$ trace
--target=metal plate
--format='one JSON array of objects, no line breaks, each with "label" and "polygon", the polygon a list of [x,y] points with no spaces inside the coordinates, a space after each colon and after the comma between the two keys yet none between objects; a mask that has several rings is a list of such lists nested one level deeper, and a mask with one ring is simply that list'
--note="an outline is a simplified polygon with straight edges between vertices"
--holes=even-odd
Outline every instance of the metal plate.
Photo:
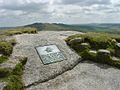
[{"label": "metal plate", "polygon": [[64,60],[66,59],[62,52],[60,51],[56,45],[49,45],[47,46],[40,46],[36,47],[36,49],[44,65],[45,64],[49,64],[53,63]]}]

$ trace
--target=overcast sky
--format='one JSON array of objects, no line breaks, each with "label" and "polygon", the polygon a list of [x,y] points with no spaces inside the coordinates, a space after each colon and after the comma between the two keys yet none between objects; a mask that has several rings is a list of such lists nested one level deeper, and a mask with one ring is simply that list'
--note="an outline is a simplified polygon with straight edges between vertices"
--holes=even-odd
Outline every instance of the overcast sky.
[{"label": "overcast sky", "polygon": [[92,23],[120,23],[120,0],[0,0],[0,27],[3,26],[15,26],[28,24],[37,22],[50,23],[60,23],[73,24]]}]

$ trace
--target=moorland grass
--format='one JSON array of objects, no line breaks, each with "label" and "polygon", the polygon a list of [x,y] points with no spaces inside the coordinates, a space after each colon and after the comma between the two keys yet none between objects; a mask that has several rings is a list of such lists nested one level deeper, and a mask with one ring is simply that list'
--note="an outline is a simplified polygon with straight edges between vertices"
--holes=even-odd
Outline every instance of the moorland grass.
[{"label": "moorland grass", "polygon": [[27,58],[25,58],[19,61],[22,61],[16,65],[16,66],[12,71],[7,80],[8,84],[7,85],[3,90],[24,90],[24,84],[22,80],[23,71],[24,69],[24,65],[26,64],[27,60]]},{"label": "moorland grass", "polygon": [[0,35],[12,36],[13,35],[26,33],[31,34],[37,33],[37,29],[36,28],[26,27],[20,27],[18,28],[6,30],[2,30],[0,31]]},{"label": "moorland grass", "polygon": [[97,49],[101,48],[105,49],[111,47],[113,45],[111,41],[113,39],[117,39],[115,40],[120,41],[120,35],[113,34],[103,33],[87,32],[89,33],[82,34],[78,34],[70,36],[66,39],[65,40],[67,43],[72,39],[76,38],[81,37],[83,38],[84,42],[87,42],[91,45],[92,49]]},{"label": "moorland grass", "polygon": [[1,56],[0,57],[0,64],[8,60],[8,57],[3,55]]},{"label": "moorland grass", "polygon": [[[100,63],[106,63],[113,66],[120,68],[120,60],[120,56],[117,54],[120,54],[120,48],[116,48],[116,43],[120,43],[120,35],[112,34],[105,33],[101,33],[87,32],[89,33],[82,34],[78,34],[70,36],[66,39],[65,40],[69,46],[75,50],[79,55],[81,55],[84,60],[90,60]],[[77,46],[78,47],[79,47],[77,50],[76,48],[72,47],[74,46],[74,43],[73,45],[70,45],[69,44],[70,40],[74,39],[75,38],[82,38],[84,43],[86,43],[90,44],[90,47],[81,51],[80,49],[79,49],[80,48],[81,48],[80,43],[76,44],[75,44],[75,47]],[[108,56],[104,57],[101,57],[98,52],[99,49],[104,49],[109,50],[111,54],[109,55],[111,56],[106,57]],[[118,58],[119,58],[119,60],[117,61],[112,60],[113,55],[114,56]],[[90,50],[94,50],[97,52],[95,53],[91,53]]]},{"label": "moorland grass", "polygon": [[3,42],[0,42],[0,53],[4,55],[8,56],[12,53],[13,47],[11,44],[11,43],[5,41],[1,41]]}]

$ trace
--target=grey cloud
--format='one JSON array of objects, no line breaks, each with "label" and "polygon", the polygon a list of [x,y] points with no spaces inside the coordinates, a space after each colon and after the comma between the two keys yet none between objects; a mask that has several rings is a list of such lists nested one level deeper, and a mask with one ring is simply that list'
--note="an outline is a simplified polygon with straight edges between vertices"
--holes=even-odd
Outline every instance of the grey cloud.
[{"label": "grey cloud", "polygon": [[1,9],[12,10],[16,10],[29,11],[34,11],[42,9],[46,7],[46,4],[36,3],[20,4],[16,3],[12,4],[14,3],[10,4],[4,4],[0,6]]},{"label": "grey cloud", "polygon": [[[0,0],[4,2],[0,2],[0,17],[1,23],[0,21],[0,26],[10,25],[11,26],[17,25],[21,25],[38,21],[43,22],[55,22],[72,23],[84,23],[90,21],[88,22],[93,22],[93,20],[92,19],[96,17],[96,21],[101,22],[99,21],[105,22],[108,18],[108,17],[115,21],[120,20],[120,18],[118,19],[116,19],[115,15],[116,13],[119,17],[120,10],[120,6],[113,0],[110,2],[111,0]],[[13,23],[10,22],[12,21]]]},{"label": "grey cloud", "polygon": [[75,4],[85,6],[89,6],[95,4],[106,4],[104,5],[109,4],[110,4],[110,0],[62,0],[62,4]]}]

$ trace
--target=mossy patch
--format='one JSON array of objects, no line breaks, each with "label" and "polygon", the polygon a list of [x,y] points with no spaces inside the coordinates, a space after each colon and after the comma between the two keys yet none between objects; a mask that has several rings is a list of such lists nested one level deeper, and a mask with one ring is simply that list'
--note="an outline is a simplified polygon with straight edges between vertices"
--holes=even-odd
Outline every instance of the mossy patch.
[{"label": "mossy patch", "polygon": [[103,33],[99,33],[89,32],[84,34],[79,34],[73,35],[69,37],[66,39],[65,40],[67,43],[72,39],[81,37],[84,41],[84,42],[88,42],[91,46],[92,49],[99,49],[100,48],[105,49],[112,46],[110,45],[113,45],[114,48],[114,46],[111,41],[113,40],[111,39],[120,39],[120,35],[111,34]]},{"label": "mossy patch", "polygon": [[8,41],[12,46],[13,44],[13,46],[17,43],[15,39],[12,39]]},{"label": "mossy patch", "polygon": [[12,53],[13,47],[11,44],[11,43],[3,41],[1,42],[0,43],[0,53],[2,53],[4,55],[8,56]]},{"label": "mossy patch", "polygon": [[96,55],[98,54],[94,53],[90,53],[90,52],[87,48],[87,50],[82,51],[84,52],[79,53],[82,57],[84,60],[91,60],[96,61]]},{"label": "mossy patch", "polygon": [[8,60],[8,57],[6,56],[0,56],[0,64]]},{"label": "mossy patch", "polygon": [[3,78],[9,76],[11,73],[11,69],[5,68],[0,68],[0,78]]},{"label": "mossy patch", "polygon": [[26,27],[20,27],[18,28],[17,28],[9,30],[1,30],[0,36],[1,35],[12,36],[13,35],[26,33],[30,34],[34,34],[37,33],[37,29],[36,28]]},{"label": "mossy patch", "polygon": [[[110,57],[114,56],[120,59],[120,47],[116,47],[117,44],[120,43],[120,35],[113,34],[103,33],[99,33],[90,32],[83,34],[79,34],[70,36],[66,39],[65,40],[70,47],[74,49],[78,54],[79,52],[79,56],[80,54],[84,60],[90,60],[100,63],[105,63],[110,65],[115,66],[120,68],[120,63],[119,59],[118,61],[112,61],[112,58]],[[81,43],[77,42],[79,43],[71,45],[68,44],[70,41],[75,39],[76,38],[82,38],[83,40],[83,42]],[[79,46],[83,43],[88,43],[90,46],[88,48],[84,48],[84,49],[81,47]],[[105,53],[104,55],[104,51],[107,51],[109,52],[109,55],[105,55],[108,53],[106,52]],[[101,52],[98,52],[100,49],[103,49],[103,52],[99,53]],[[96,52],[98,53],[90,52],[91,50],[96,51],[98,51]]]},{"label": "mossy patch", "polygon": [[21,76],[15,75],[11,75],[8,79],[8,85],[2,90],[24,90],[24,86],[22,80],[21,81]]},{"label": "mossy patch", "polygon": [[[24,68],[25,63],[26,65],[27,59],[28,58],[22,58],[24,59],[20,60],[20,64],[19,62],[14,69],[13,69],[9,75],[7,74],[8,75],[7,80],[8,83],[6,87],[5,86],[3,90],[24,90],[24,85],[22,79],[23,72]],[[4,69],[3,70],[4,72]],[[5,77],[6,77],[6,76],[5,75]]]}]

